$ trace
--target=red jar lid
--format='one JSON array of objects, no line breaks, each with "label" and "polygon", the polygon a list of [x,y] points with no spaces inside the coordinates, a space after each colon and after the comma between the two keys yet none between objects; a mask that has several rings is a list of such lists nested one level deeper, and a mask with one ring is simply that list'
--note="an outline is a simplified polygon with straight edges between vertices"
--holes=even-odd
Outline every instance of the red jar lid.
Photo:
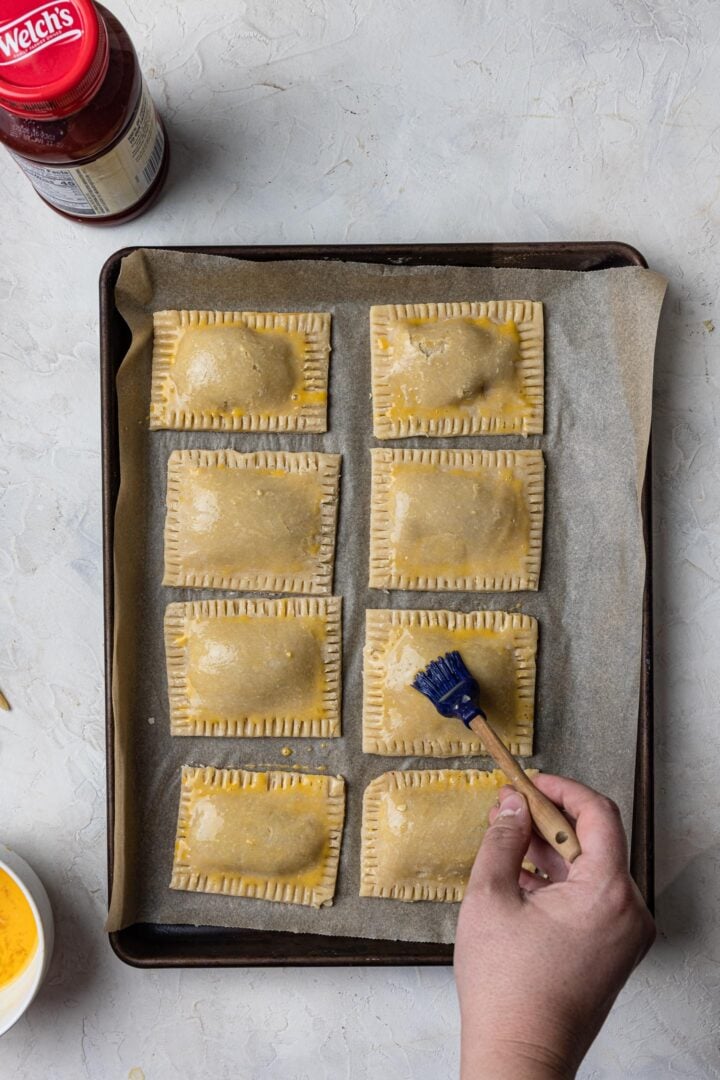
[{"label": "red jar lid", "polygon": [[79,110],[95,94],[107,71],[108,45],[104,23],[90,0],[50,0],[46,4],[33,0],[0,0],[0,106],[14,113],[40,119],[59,118]]}]

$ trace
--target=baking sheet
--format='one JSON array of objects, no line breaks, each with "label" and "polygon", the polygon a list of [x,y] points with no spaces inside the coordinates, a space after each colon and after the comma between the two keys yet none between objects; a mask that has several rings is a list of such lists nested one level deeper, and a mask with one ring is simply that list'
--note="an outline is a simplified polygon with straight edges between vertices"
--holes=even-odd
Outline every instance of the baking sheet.
[{"label": "baking sheet", "polygon": [[[133,332],[133,343],[117,377],[122,480],[116,515],[116,644],[113,693],[115,717],[115,859],[109,930],[134,922],[193,923],[423,941],[452,941],[457,905],[408,904],[358,897],[360,809],[365,783],[390,768],[438,767],[437,759],[380,758],[361,754],[361,680],[364,609],[369,606],[523,610],[541,620],[534,766],[569,773],[610,793],[630,826],[640,661],[641,606],[644,565],[639,499],[649,429],[654,341],[665,282],[657,274],[632,268],[592,273],[310,262],[253,263],[178,252],[140,251],[123,260],[116,301]],[[335,591],[344,601],[344,736],[339,741],[171,738],[169,734],[161,620],[167,601],[224,594],[161,587],[166,460],[171,448],[218,447],[340,451],[344,457]],[[548,463],[543,574],[539,594],[387,593],[367,590],[369,448],[377,444],[371,435],[368,306],[373,303],[496,298],[543,299],[546,319],[546,435],[527,439],[402,440],[397,446],[542,447]],[[348,780],[348,812],[335,907],[314,911],[241,899],[172,892],[168,889],[179,787],[179,766],[183,764],[326,768]],[[332,311],[330,431],[324,435],[255,435],[147,431],[153,310],[163,307]],[[485,759],[443,759],[442,767],[489,767]],[[279,754],[285,744],[295,751],[290,760]]]}]

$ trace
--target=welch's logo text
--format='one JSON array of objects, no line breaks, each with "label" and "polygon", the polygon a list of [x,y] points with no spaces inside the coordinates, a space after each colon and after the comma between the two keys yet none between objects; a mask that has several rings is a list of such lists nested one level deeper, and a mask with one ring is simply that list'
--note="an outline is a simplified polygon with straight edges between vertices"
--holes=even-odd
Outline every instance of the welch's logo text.
[{"label": "welch's logo text", "polygon": [[70,3],[42,4],[30,12],[12,21],[0,23],[0,68],[23,61],[52,45],[79,39],[83,33],[82,27],[75,4]]}]

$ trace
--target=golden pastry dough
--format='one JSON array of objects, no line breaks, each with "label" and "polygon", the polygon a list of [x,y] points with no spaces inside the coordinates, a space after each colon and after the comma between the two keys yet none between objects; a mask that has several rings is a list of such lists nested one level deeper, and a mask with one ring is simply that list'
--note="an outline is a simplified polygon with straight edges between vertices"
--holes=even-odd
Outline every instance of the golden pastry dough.
[{"label": "golden pastry dough", "polygon": [[171,728],[172,735],[318,737],[330,737],[340,735],[341,599],[300,598],[269,600],[212,600],[169,604],[164,618]]},{"label": "golden pastry dough", "polygon": [[513,755],[532,755],[537,620],[527,615],[498,612],[475,612],[467,614],[434,610],[367,610],[366,615],[366,641],[364,655],[363,752],[392,756],[405,755],[444,757],[484,754],[480,737],[455,719],[442,718],[432,704],[411,685],[417,673],[432,661],[452,650],[458,650],[480,686],[480,700],[496,731]]},{"label": "golden pastry dough", "polygon": [[183,766],[176,842],[170,888],[181,890],[224,894],[319,907],[333,903],[344,816],[344,779],[336,777],[275,771],[266,772]]},{"label": "golden pastry dough", "polygon": [[[487,827],[489,810],[496,803],[500,789],[507,781],[503,773],[471,770],[439,770],[435,771],[393,771],[381,775],[366,787],[363,803],[360,895],[410,901],[426,900],[451,902],[461,900],[481,841]],[[528,776],[536,775],[538,770],[526,770]]]},{"label": "golden pastry dough", "polygon": [[419,435],[432,436],[463,436],[477,434],[541,434],[543,429],[544,384],[543,333],[543,304],[530,301],[494,301],[486,303],[469,302],[378,306],[370,308],[374,435],[381,440]]},{"label": "golden pastry dough", "polygon": [[242,454],[232,450],[176,450],[171,453],[168,465],[167,511],[165,530],[165,585],[297,593],[330,593],[332,581],[340,458],[339,454],[268,452]]},{"label": "golden pastry dough", "polygon": [[154,313],[153,367],[150,427],[194,430],[207,429],[249,431],[326,432],[330,314],[320,313],[293,313],[166,310]]},{"label": "golden pastry dough", "polygon": [[541,450],[510,451],[400,450],[378,449],[372,451],[372,477],[370,555],[370,585],[372,589],[510,591],[537,590],[541,563],[544,484],[544,465]]}]

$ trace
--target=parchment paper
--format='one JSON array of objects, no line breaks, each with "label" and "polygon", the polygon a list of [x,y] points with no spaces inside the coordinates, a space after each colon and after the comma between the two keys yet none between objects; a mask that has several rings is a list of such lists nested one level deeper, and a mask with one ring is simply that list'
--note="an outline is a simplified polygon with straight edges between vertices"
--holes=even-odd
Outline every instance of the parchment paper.
[{"label": "parchment paper", "polygon": [[[386,770],[431,767],[492,767],[486,758],[430,759],[370,756],[361,751],[362,653],[366,607],[521,610],[539,618],[540,639],[533,766],[574,776],[612,795],[630,826],[638,707],[644,553],[639,502],[649,432],[654,342],[666,282],[656,274],[631,267],[591,273],[284,261],[272,263],[240,262],[220,257],[147,250],[125,257],[116,291],[117,305],[132,330],[132,344],[117,376],[122,480],[115,521],[116,569],[114,699],[116,733],[116,809],[114,883],[108,925],[113,930],[135,921],[224,925],[406,940],[453,941],[458,904],[410,903],[358,897],[361,806],[365,785]],[[343,596],[343,737],[329,740],[170,737],[162,627],[166,603],[225,593],[161,587],[167,455],[173,448],[224,446],[246,451],[269,449],[336,451],[343,455],[334,594]],[[371,437],[369,305],[496,298],[543,300],[545,307],[546,406],[544,436],[527,438],[412,439],[383,444],[406,447],[541,447],[546,459],[545,534],[539,593],[476,594],[367,591],[368,518]],[[182,763],[238,767],[325,767],[347,780],[347,815],[334,907],[321,909],[169,890]],[[329,429],[324,435],[152,432],[148,431],[153,309],[326,310],[333,313]],[[285,745],[293,747],[293,757],[280,756]]]}]

